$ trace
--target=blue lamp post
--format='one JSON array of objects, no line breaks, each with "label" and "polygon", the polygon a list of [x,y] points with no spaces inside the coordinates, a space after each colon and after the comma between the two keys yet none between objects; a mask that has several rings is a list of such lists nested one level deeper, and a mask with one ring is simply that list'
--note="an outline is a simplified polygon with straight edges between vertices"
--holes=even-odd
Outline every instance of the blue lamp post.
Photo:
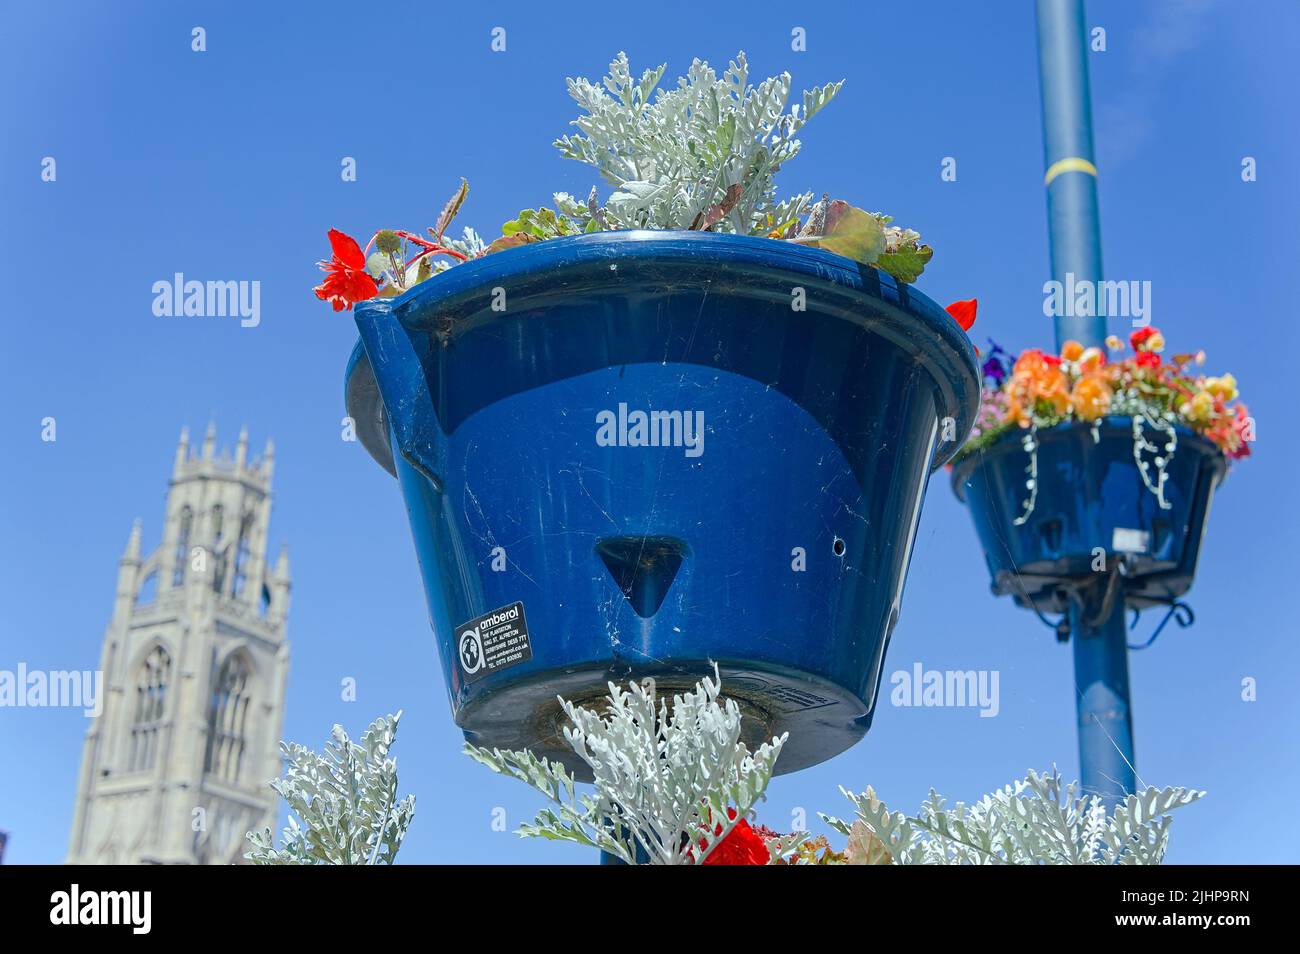
[{"label": "blue lamp post", "polygon": [[[1135,789],[1125,612],[1163,606],[1184,627],[1191,621],[1190,610],[1178,600],[1191,588],[1213,494],[1227,470],[1227,459],[1213,442],[1163,415],[1138,414],[1022,431],[1017,427],[958,459],[953,471],[953,491],[968,505],[983,547],[994,594],[1010,596],[1055,628],[1059,640],[1072,639],[1081,769],[1083,788],[1113,804]],[[1071,299],[1074,289],[1092,290],[1093,308],[1064,308],[1054,317],[1057,350],[1069,339],[1088,347],[1104,347],[1106,327],[1088,89],[1084,11],[1081,0],[1037,0],[1052,277]],[[1061,614],[1058,622],[1047,620],[1047,613]]]},{"label": "blue lamp post", "polygon": [[[1087,42],[1083,0],[1037,0],[1038,38],[1052,278],[1063,283],[1101,282],[1102,268],[1087,59]],[[1071,601],[1068,618],[1073,642],[1081,774],[1085,790],[1116,798],[1134,790],[1135,773],[1124,598],[1105,600],[1104,588],[1098,599]],[[1070,338],[1086,346],[1104,347],[1106,320],[1105,315],[1056,315],[1055,333],[1058,350]]]}]

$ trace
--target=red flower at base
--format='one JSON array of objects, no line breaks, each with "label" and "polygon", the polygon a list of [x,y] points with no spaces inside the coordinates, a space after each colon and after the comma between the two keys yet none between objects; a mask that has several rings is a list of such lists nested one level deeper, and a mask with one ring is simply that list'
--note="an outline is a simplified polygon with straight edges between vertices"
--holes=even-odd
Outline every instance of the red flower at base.
[{"label": "red flower at base", "polygon": [[[704,859],[703,865],[767,865],[769,860],[769,854],[765,840],[742,818]],[[735,818],[735,809],[728,809],[729,818]],[[720,824],[715,831],[721,831]]]},{"label": "red flower at base", "polygon": [[946,310],[964,331],[969,331],[976,321],[977,299],[972,299],[953,302],[947,306]]},{"label": "red flower at base", "polygon": [[356,241],[339,230],[331,229],[328,234],[334,257],[328,262],[322,261],[317,264],[326,272],[325,280],[313,289],[319,299],[329,301],[335,311],[350,309],[355,302],[367,300],[378,294],[379,288],[374,280],[365,270],[366,263],[364,253]]}]

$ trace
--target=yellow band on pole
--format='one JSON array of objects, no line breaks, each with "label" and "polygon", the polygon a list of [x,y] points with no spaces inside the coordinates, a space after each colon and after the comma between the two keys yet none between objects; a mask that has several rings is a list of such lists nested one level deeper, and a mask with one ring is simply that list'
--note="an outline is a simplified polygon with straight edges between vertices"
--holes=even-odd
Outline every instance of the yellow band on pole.
[{"label": "yellow band on pole", "polygon": [[1083,172],[1096,177],[1098,173],[1094,164],[1082,158],[1076,157],[1070,157],[1059,160],[1051,165],[1046,173],[1044,183],[1048,187],[1054,179],[1065,172]]}]

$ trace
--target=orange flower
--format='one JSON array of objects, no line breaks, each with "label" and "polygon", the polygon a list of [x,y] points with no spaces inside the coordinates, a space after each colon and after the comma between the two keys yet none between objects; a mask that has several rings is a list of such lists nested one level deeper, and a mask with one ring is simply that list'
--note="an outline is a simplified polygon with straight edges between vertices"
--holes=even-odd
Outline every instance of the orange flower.
[{"label": "orange flower", "polygon": [[1090,374],[1098,372],[1103,368],[1106,362],[1105,355],[1101,349],[1094,347],[1090,347],[1083,350],[1076,363],[1076,367],[1081,374]]},{"label": "orange flower", "polygon": [[1057,369],[1038,384],[1036,398],[1039,403],[1046,403],[1053,414],[1060,416],[1066,414],[1070,406],[1070,394],[1067,380],[1064,375]]},{"label": "orange flower", "polygon": [[1013,396],[1008,399],[1007,408],[1007,418],[1023,428],[1028,428],[1032,422],[1029,416],[1025,411],[1021,403]]},{"label": "orange flower", "polygon": [[1014,378],[1025,380],[1033,379],[1045,374],[1049,366],[1045,356],[1040,349],[1026,349],[1020,356],[1013,365],[1012,372]]},{"label": "orange flower", "polygon": [[1047,355],[1037,349],[1029,349],[1021,354],[1012,369],[1012,377],[1007,386],[1009,398],[1023,425],[1033,413],[1040,412],[1062,417],[1070,408],[1070,396],[1068,379],[1060,367],[1060,359],[1052,355]]},{"label": "orange flower", "polygon": [[[1188,364],[1204,361],[1204,352],[1175,355],[1170,364],[1161,360],[1165,342],[1158,329],[1151,327],[1135,330],[1130,340],[1135,353],[1124,359],[1107,355],[1102,347],[1084,347],[1080,341],[1068,340],[1061,345],[1059,356],[1039,349],[1027,349],[992,383],[996,390],[985,390],[975,434],[993,433],[1003,427],[1050,427],[1071,421],[1094,422],[1113,412],[1121,400],[1125,407],[1135,400],[1141,409],[1173,418],[1210,439],[1230,458],[1250,455],[1255,423],[1238,399],[1238,383],[1228,372],[1216,377],[1188,374]],[[1107,337],[1104,348],[1117,351],[1124,347],[1116,337]]]},{"label": "orange flower", "polygon": [[1094,421],[1104,416],[1109,408],[1113,393],[1106,381],[1097,375],[1089,375],[1080,379],[1075,385],[1070,398],[1070,403],[1077,417],[1086,421]]}]

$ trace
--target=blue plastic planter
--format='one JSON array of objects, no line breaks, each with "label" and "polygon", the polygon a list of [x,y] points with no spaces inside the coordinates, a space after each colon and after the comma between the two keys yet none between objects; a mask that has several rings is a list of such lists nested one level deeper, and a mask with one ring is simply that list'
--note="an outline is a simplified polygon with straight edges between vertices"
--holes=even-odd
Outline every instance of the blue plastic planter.
[{"label": "blue plastic planter", "polygon": [[[553,240],[461,265],[399,297],[356,306],[361,344],[347,370],[347,406],[371,455],[401,480],[455,721],[478,744],[525,748],[570,764],[556,694],[584,702],[602,696],[607,680],[652,677],[661,693],[687,688],[716,661],[727,693],[743,710],[748,741],[792,732],[778,769],[787,772],[822,761],[852,745],[869,727],[888,636],[895,623],[928,474],[953,454],[972,421],[979,393],[975,354],[964,334],[933,301],[879,273],[832,254],[776,241],[701,233],[625,232]],[[680,413],[657,419],[651,432],[637,429],[638,412]]]},{"label": "blue plastic planter", "polygon": [[[1165,508],[1145,484],[1135,458],[1132,420],[1115,417],[1102,422],[1096,442],[1090,425],[1076,424],[1037,431],[1037,494],[1030,515],[1018,526],[1015,521],[1027,511],[1030,456],[1021,444],[1026,432],[1013,430],[983,450],[961,458],[953,468],[952,483],[956,495],[970,506],[996,595],[1012,594],[1019,605],[1036,607],[1040,612],[1066,612],[1069,603],[1064,590],[1072,582],[1097,578],[1093,566],[1097,547],[1105,552],[1108,564],[1121,553],[1128,559],[1124,598],[1130,607],[1144,608],[1176,599],[1190,589],[1213,494],[1226,469],[1225,457],[1211,441],[1179,426],[1175,450],[1166,467]],[[1145,432],[1153,444],[1163,445],[1167,439],[1148,428]],[[1147,473],[1155,481],[1153,463]]]}]

